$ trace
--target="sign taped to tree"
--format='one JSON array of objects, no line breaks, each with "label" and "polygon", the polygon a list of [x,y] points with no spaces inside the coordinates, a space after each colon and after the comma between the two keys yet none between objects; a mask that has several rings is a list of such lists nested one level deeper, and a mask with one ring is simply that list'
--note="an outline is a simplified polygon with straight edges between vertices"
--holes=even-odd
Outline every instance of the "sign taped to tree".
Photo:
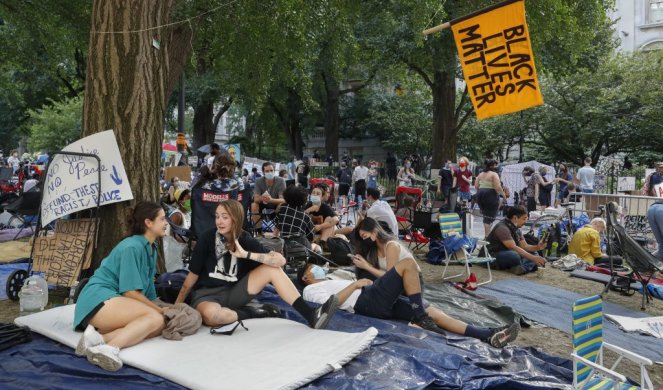
[{"label": "sign taped to tree", "polygon": [[[41,209],[41,216],[42,226],[45,226],[54,220],[79,211],[96,207],[98,198],[101,206],[113,203],[133,199],[133,195],[125,171],[115,136],[112,130],[107,130],[81,139],[63,148],[62,152],[72,152],[93,154],[98,156],[100,160],[100,166],[94,158],[81,156],[56,154],[49,165],[45,181]],[[99,170],[101,174],[101,189],[99,185]]]},{"label": "sign taped to tree", "polygon": [[537,77],[525,15],[524,1],[514,1],[469,18],[460,18],[451,25],[468,92],[479,120],[499,115],[515,112],[543,104],[543,99]]}]

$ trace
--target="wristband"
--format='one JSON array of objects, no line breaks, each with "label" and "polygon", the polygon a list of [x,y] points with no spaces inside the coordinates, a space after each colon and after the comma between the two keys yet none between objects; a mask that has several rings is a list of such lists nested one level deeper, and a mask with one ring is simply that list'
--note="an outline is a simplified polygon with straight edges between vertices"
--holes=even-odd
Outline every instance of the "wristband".
[{"label": "wristband", "polygon": [[250,258],[252,253],[247,251],[247,253],[246,258],[250,260],[251,260]]}]

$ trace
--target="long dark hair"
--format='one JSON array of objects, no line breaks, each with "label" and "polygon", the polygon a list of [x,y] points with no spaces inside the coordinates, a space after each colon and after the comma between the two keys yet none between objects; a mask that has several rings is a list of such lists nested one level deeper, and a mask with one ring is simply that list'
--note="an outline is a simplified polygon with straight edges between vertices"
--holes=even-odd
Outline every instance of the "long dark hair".
[{"label": "long dark hair", "polygon": [[356,252],[361,255],[372,265],[377,268],[379,268],[378,255],[378,250],[377,245],[370,247],[363,246],[363,240],[360,234],[360,231],[373,232],[377,232],[376,243],[385,244],[390,241],[398,240],[395,236],[389,233],[374,219],[370,217],[367,217],[358,223],[353,232],[353,236]]},{"label": "long dark hair", "polygon": [[127,236],[136,235],[141,235],[145,234],[146,228],[145,223],[145,219],[154,220],[156,219],[162,207],[158,204],[150,201],[139,201],[135,206],[127,209],[126,222],[128,226],[128,232]]}]

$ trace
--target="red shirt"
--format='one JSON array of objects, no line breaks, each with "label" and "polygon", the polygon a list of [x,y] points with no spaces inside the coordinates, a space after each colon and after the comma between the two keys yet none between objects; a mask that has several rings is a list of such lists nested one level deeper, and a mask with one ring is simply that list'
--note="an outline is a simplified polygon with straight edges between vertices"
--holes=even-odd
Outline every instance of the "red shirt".
[{"label": "red shirt", "polygon": [[472,176],[472,174],[470,170],[466,168],[465,170],[460,170],[462,169],[458,168],[455,173],[456,173],[457,183],[460,192],[470,192],[470,185],[467,181],[462,179],[461,176],[463,176],[471,180]]}]

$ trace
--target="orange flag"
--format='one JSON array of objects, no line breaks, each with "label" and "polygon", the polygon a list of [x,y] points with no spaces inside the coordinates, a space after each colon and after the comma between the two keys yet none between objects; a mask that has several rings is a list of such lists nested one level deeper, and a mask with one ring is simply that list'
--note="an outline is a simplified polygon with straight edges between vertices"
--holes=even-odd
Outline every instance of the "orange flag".
[{"label": "orange flag", "polygon": [[543,99],[538,82],[525,15],[524,0],[510,0],[471,15],[451,21],[451,25],[469,95],[479,120],[518,111],[543,104]]}]

